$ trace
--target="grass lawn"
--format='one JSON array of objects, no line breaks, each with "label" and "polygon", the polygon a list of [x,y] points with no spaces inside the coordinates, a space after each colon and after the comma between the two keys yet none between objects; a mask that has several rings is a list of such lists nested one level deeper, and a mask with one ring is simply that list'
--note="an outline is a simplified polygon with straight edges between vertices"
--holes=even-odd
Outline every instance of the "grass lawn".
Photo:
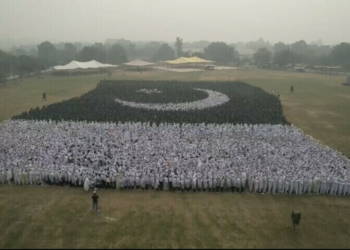
[{"label": "grass lawn", "polygon": [[[350,158],[350,87],[342,86],[341,83],[345,82],[345,76],[333,76],[316,74],[294,73],[271,71],[255,71],[251,73],[240,71],[238,78],[243,81],[261,88],[269,92],[273,89],[275,94],[280,94],[285,115],[288,120],[308,134],[325,144],[340,151]],[[294,93],[290,93],[290,86],[294,85]]]},{"label": "grass lawn", "polygon": [[[171,193],[151,191],[122,191],[100,190],[100,213],[91,212],[91,193],[86,193],[82,188],[56,187],[42,187],[0,186],[0,217],[1,221],[0,234],[0,248],[187,248],[348,248],[350,244],[350,219],[347,215],[350,211],[350,203],[347,197],[328,197],[312,196],[244,194],[217,193]],[[302,219],[300,225],[295,231],[292,227],[290,216],[292,210],[302,212]]]},{"label": "grass lawn", "polygon": [[[169,247],[216,248],[245,247],[256,248],[348,248],[350,244],[350,200],[343,197],[265,195],[249,194],[158,193],[150,191],[144,193],[136,191],[123,192],[100,190],[101,212],[97,214],[90,211],[91,194],[87,194],[80,188],[1,186],[0,188],[0,248],[70,248],[87,247],[154,248]],[[111,79],[150,79],[228,81],[239,80],[260,87],[268,92],[273,91],[280,96],[287,119],[310,135],[329,146],[350,156],[350,87],[340,86],[345,80],[345,76],[330,76],[315,74],[241,69],[236,70],[183,73],[160,71],[138,73],[116,71]],[[0,86],[0,122],[33,107],[65,100],[82,94],[94,88],[100,80],[106,79],[107,75],[101,75],[74,77],[55,77],[47,75],[43,80],[36,78],[29,78],[22,81],[16,80]],[[300,227],[294,231],[291,227],[290,214],[293,209],[303,214]],[[43,92],[47,93],[48,101],[43,102],[40,97]],[[294,93],[289,93],[290,85],[294,86]]]}]

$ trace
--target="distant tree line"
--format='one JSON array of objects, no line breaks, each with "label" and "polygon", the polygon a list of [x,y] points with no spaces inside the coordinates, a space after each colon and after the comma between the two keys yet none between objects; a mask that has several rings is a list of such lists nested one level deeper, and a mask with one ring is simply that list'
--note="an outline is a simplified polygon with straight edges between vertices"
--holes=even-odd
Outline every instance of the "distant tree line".
[{"label": "distant tree line", "polygon": [[5,52],[0,50],[0,82],[4,80],[6,76],[11,75],[17,75],[22,76],[22,75],[43,70],[45,67],[42,63],[40,59],[31,56],[25,55],[20,55],[16,56]]},{"label": "distant tree line", "polygon": [[260,39],[246,43],[240,42],[233,44],[227,44],[223,42],[211,42],[203,40],[195,42],[185,42],[178,36],[173,44],[159,41],[147,41],[143,42],[137,41],[133,42],[125,39],[107,39],[105,43],[85,44],[79,42],[75,43],[64,43],[54,44],[48,41],[43,42],[36,46],[26,46],[14,47],[8,52],[0,51],[0,79],[8,75],[22,75],[27,73],[36,72],[53,66],[66,64],[73,60],[83,61],[96,60],[102,63],[119,64],[138,58],[149,61],[156,62],[174,59],[181,56],[187,57],[192,56],[196,56],[223,64],[240,64],[242,60],[239,54],[239,49],[249,49],[255,51],[253,58],[255,64],[260,66],[272,64],[282,67],[289,65],[305,64],[306,65],[340,66],[345,70],[350,70],[350,43],[342,43],[332,47],[328,45],[323,45],[322,40],[308,44],[303,40],[290,44],[279,42],[273,45],[267,41]]},{"label": "distant tree line", "polygon": [[[35,47],[29,46],[14,47],[8,52],[0,51],[0,77],[2,80],[5,76],[14,75],[22,75],[35,72],[55,66],[67,64],[73,60],[84,61],[96,60],[102,63],[121,64],[133,59],[138,58],[155,62],[175,59],[181,56],[189,57],[196,56],[209,59],[215,61],[225,63],[231,62],[238,58],[238,56],[233,47],[221,42],[210,43],[205,41],[190,43],[183,43],[182,39],[178,37],[173,45],[163,42],[152,41],[148,42],[134,42],[124,39],[107,39],[105,43],[86,44],[76,43],[64,43],[54,44],[48,41],[44,41]],[[200,46],[204,52],[192,52],[189,47],[193,48],[195,46]],[[185,52],[185,45],[187,50]]]},{"label": "distant tree line", "polygon": [[350,43],[341,43],[332,47],[320,44],[308,44],[303,40],[290,44],[285,44],[281,42],[276,43],[273,47],[262,47],[257,49],[253,57],[254,61],[257,65],[263,65],[274,64],[280,67],[284,67],[288,65],[294,66],[298,64],[307,65],[311,67],[316,65],[329,66],[341,66],[343,70],[350,70]]}]

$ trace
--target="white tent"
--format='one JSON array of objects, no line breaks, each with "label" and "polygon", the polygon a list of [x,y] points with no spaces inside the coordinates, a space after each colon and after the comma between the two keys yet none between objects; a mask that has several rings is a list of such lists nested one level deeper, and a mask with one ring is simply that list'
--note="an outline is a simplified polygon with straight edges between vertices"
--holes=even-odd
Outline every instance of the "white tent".
[{"label": "white tent", "polygon": [[92,61],[86,62],[73,61],[63,66],[55,66],[54,69],[57,70],[66,70],[83,69],[93,69],[102,68],[117,67],[117,65],[105,64],[103,64],[97,61],[93,60]]},{"label": "white tent", "polygon": [[124,63],[124,65],[136,67],[144,67],[154,65],[154,63],[147,62],[139,59],[135,59],[137,60],[130,61],[132,62]]},{"label": "white tent", "polygon": [[211,63],[214,61],[206,60],[195,56],[193,57],[187,57],[189,58],[184,57],[180,57],[174,60],[169,60],[164,62],[171,64],[172,65],[190,64],[198,64],[207,63]]}]

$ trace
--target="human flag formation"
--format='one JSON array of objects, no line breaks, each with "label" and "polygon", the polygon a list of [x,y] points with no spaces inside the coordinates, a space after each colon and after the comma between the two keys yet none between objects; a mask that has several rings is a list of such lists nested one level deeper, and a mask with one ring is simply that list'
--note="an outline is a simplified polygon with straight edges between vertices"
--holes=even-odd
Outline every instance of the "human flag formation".
[{"label": "human flag formation", "polygon": [[40,108],[34,108],[0,124],[0,182],[22,185],[69,185],[73,187],[84,187],[87,191],[90,187],[125,189],[162,190],[166,191],[253,192],[275,194],[315,194],[350,195],[350,160],[340,153],[319,143],[288,122],[284,116],[282,106],[278,97],[243,82],[190,82],[168,81],[103,81],[93,90],[79,97]]}]

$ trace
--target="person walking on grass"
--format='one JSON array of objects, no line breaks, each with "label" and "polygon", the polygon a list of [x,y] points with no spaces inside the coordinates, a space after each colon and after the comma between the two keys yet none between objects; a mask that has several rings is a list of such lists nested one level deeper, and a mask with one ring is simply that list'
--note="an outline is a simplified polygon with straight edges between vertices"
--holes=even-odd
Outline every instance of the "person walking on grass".
[{"label": "person walking on grass", "polygon": [[96,190],[95,190],[92,196],[93,204],[93,211],[99,212],[98,205],[98,201],[99,197],[96,192]]}]

